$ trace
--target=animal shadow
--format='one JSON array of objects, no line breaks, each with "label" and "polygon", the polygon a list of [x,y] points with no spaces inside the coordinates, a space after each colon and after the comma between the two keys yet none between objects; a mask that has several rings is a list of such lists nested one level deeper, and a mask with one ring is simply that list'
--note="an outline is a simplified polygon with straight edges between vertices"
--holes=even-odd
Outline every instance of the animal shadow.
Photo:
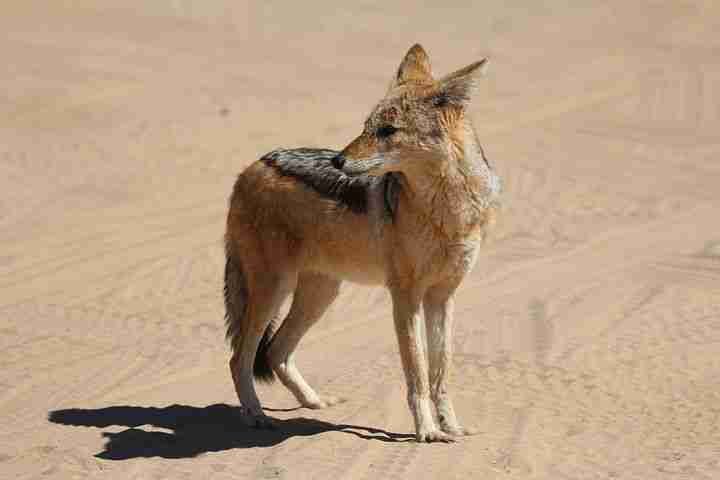
[{"label": "animal shadow", "polygon": [[[68,409],[51,411],[47,417],[50,422],[65,425],[105,428],[113,426],[130,427],[120,432],[103,432],[102,436],[108,439],[103,450],[94,456],[110,460],[124,460],[142,457],[159,457],[173,459],[193,457],[208,452],[257,447],[271,447],[293,437],[311,436],[326,432],[337,431],[351,434],[363,439],[390,442],[410,441],[414,436],[407,434],[398,434],[379,429],[346,424],[336,424],[303,417],[285,420],[275,419],[276,429],[262,430],[245,426],[240,408],[222,404],[216,404],[203,407],[176,405],[161,407],[115,406],[96,409]],[[147,431],[143,426],[155,428]]]}]

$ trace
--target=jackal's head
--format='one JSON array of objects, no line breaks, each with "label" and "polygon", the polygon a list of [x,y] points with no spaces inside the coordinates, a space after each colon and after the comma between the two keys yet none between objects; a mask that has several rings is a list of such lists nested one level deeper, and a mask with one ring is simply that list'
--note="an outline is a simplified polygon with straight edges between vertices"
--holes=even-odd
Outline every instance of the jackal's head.
[{"label": "jackal's head", "polygon": [[386,95],[375,107],[366,121],[362,134],[349,144],[333,161],[334,165],[349,173],[365,171],[376,174],[392,171],[407,173],[441,168],[452,159],[464,156],[466,148],[476,148],[474,132],[466,116],[466,112],[476,80],[482,73],[487,63],[486,58],[437,80],[433,78],[428,54],[416,43],[407,53],[402,61]]}]

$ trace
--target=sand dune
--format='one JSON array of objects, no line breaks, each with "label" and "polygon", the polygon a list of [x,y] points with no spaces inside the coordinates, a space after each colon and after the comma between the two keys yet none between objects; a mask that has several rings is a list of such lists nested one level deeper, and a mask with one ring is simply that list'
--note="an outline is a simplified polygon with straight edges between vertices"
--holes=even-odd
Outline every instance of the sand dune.
[{"label": "sand dune", "polygon": [[[335,2],[290,7],[272,2],[132,2],[10,2],[0,19],[3,90],[0,94],[0,444],[0,478],[291,478],[720,479],[720,472],[720,46],[720,9],[716,2],[458,2],[443,8],[391,3],[339,7]],[[302,344],[298,363],[319,391],[349,399],[325,411],[300,410],[282,386],[261,387],[260,397],[282,427],[276,432],[251,431],[238,424],[223,335],[221,242],[227,198],[236,173],[267,150],[280,146],[341,146],[355,136],[408,45],[423,42],[440,73],[489,55],[493,64],[473,106],[479,137],[504,177],[506,206],[498,228],[458,297],[454,391],[460,416],[481,432],[452,445],[414,444],[387,295],[383,290],[346,285],[338,302]]]}]

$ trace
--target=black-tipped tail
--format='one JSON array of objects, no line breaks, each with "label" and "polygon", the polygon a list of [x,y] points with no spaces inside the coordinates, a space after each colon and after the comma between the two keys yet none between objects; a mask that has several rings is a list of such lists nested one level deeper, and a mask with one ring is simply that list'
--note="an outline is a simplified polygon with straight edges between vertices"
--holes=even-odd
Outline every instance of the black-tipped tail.
[{"label": "black-tipped tail", "polygon": [[253,376],[259,381],[269,383],[273,382],[275,379],[274,373],[269,361],[268,352],[272,339],[272,335],[275,329],[274,326],[275,320],[272,320],[263,334],[258,347],[255,358],[253,368]]},{"label": "black-tipped tail", "polygon": [[[245,331],[245,327],[247,308],[247,287],[244,274],[238,261],[227,255],[224,278],[224,293],[226,312],[227,337],[233,350],[237,354],[242,345],[242,337]],[[259,343],[253,366],[253,375],[257,380],[270,383],[274,380],[274,374],[268,358],[268,352],[275,327],[273,319],[268,325]]]}]

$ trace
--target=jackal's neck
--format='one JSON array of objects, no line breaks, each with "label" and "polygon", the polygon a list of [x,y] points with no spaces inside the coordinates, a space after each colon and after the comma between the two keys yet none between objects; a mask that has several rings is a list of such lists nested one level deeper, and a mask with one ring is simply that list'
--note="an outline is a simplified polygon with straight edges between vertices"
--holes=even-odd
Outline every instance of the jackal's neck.
[{"label": "jackal's neck", "polygon": [[457,173],[467,176],[468,178],[479,177],[480,182],[492,172],[492,168],[486,156],[480,143],[475,129],[470,119],[464,118],[462,121],[462,128],[454,129],[450,138],[450,155],[446,163],[450,174],[453,173],[453,167]]},{"label": "jackal's neck", "polygon": [[446,238],[458,240],[470,235],[483,225],[488,216],[488,211],[493,205],[499,192],[499,180],[485,157],[472,125],[468,122],[460,135],[452,140],[450,151],[447,158],[440,162],[432,162],[438,167],[404,179],[409,200],[434,228]]}]

